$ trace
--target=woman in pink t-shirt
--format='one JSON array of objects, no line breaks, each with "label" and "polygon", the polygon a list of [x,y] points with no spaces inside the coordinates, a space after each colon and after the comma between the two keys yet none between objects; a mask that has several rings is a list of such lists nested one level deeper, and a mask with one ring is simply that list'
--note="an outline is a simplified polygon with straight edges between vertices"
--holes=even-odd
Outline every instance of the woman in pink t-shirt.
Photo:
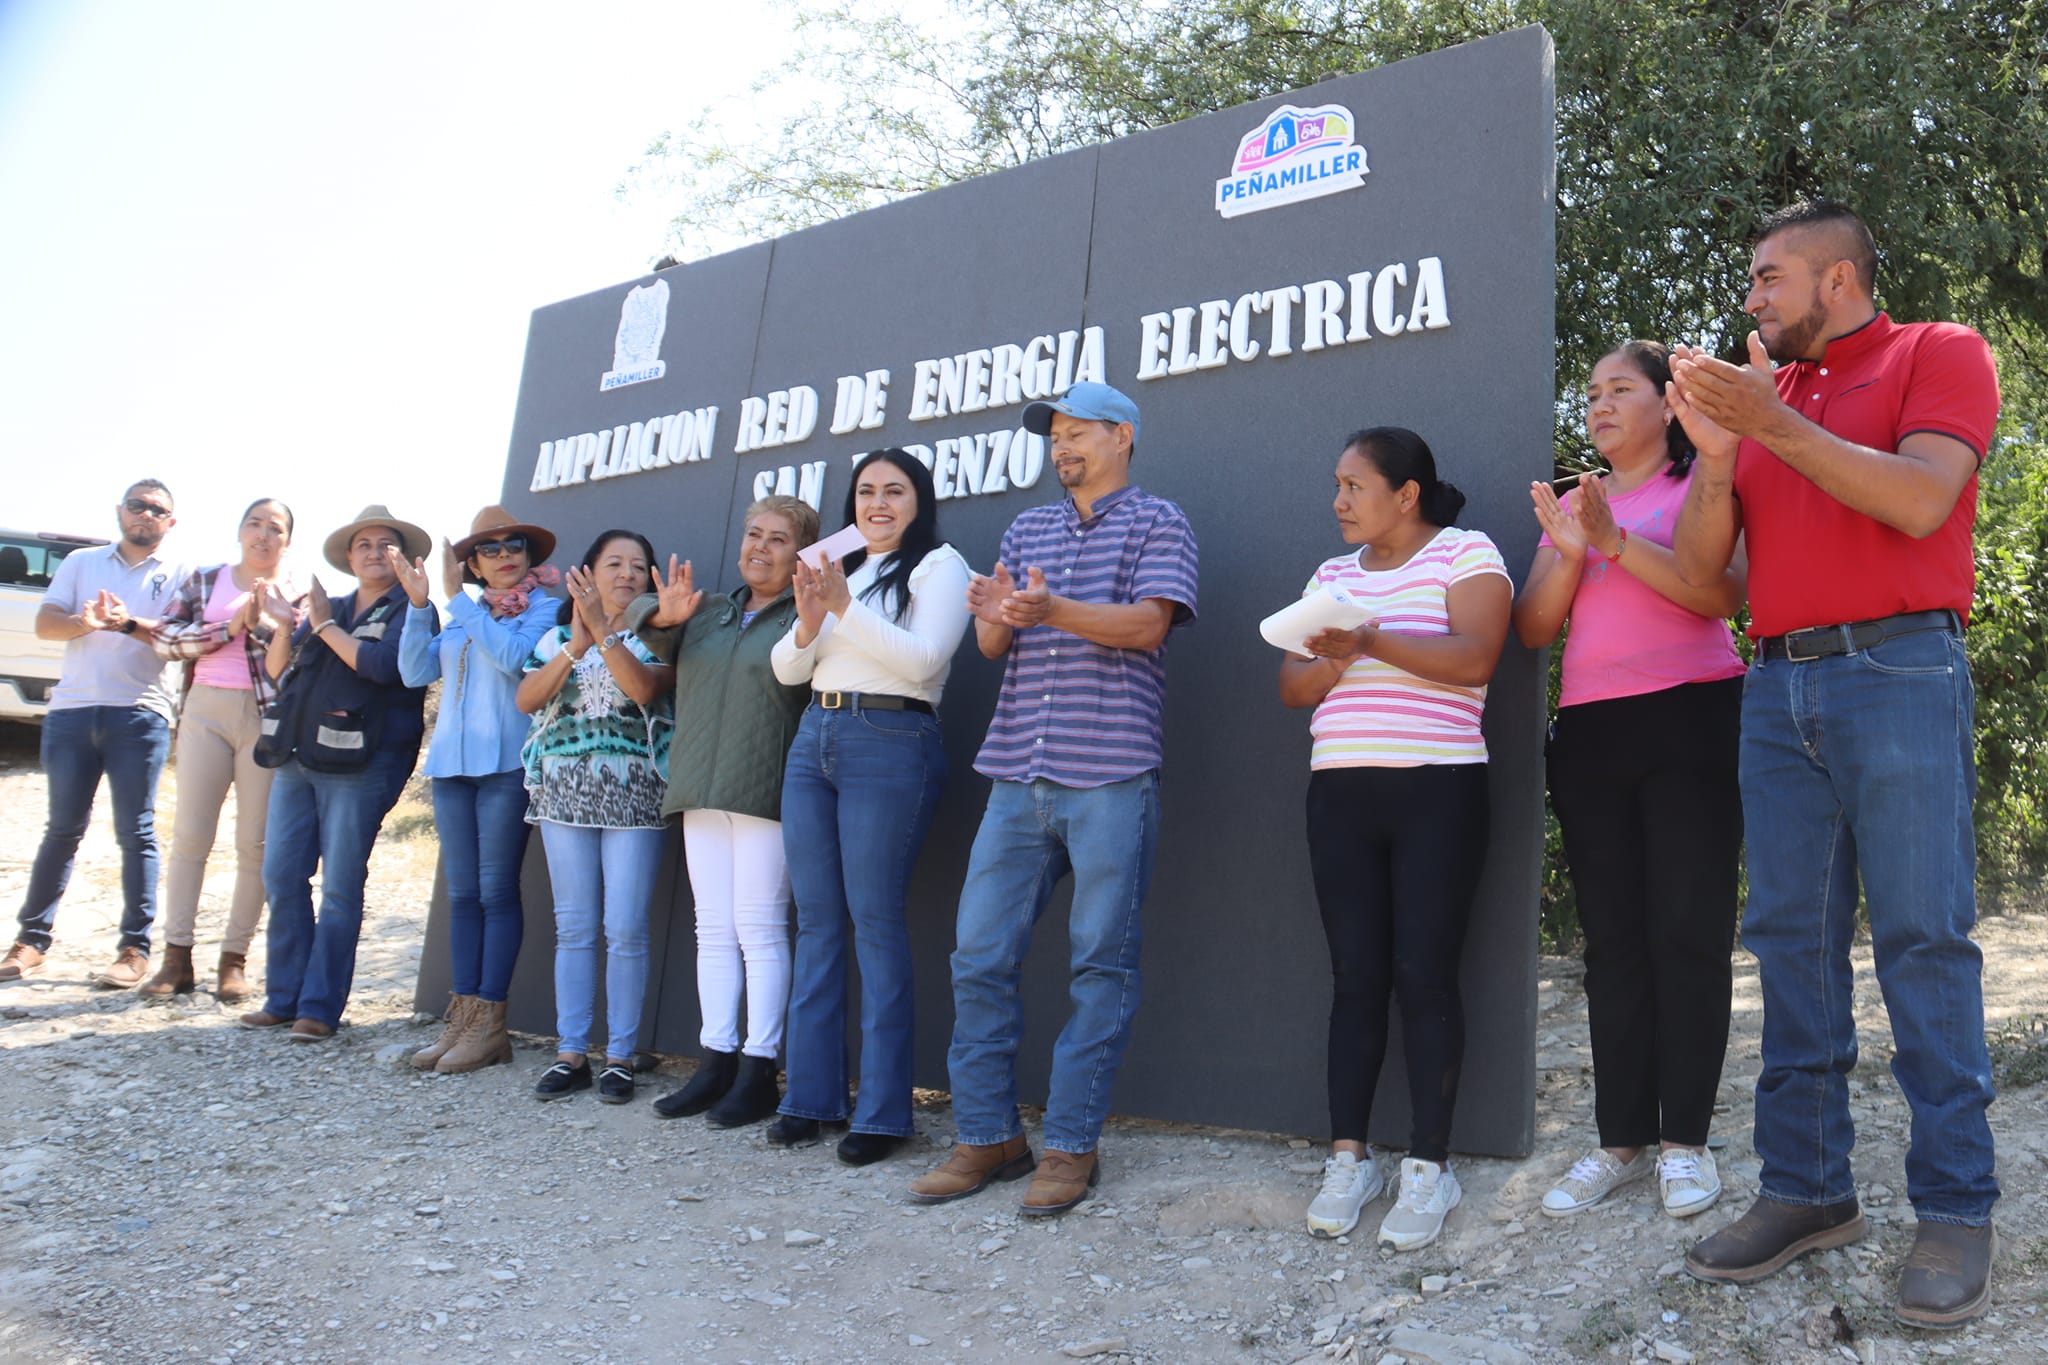
[{"label": "woman in pink t-shirt", "polygon": [[1560,702],[1548,749],[1548,781],[1577,895],[1585,953],[1599,1140],[1544,1197],[1543,1212],[1562,1218],[1597,1204],[1616,1188],[1657,1172],[1662,1207],[1675,1218],[1701,1213],[1717,1200],[1721,1183],[1706,1141],[1727,1042],[1741,821],[1736,756],[1743,666],[1726,621],[1745,597],[1746,564],[1740,547],[1722,580],[1705,590],[1684,583],[1669,547],[1690,480],[1693,449],[1665,402],[1669,352],[1655,342],[1631,341],[1597,363],[1586,386],[1588,435],[1611,472],[1586,476],[1561,500],[1546,483],[1531,485],[1535,512],[1545,532],[1513,614],[1517,634],[1531,648],[1551,645],[1570,620],[1563,656]]},{"label": "woman in pink t-shirt", "polygon": [[262,711],[277,691],[265,652],[275,630],[293,628],[296,588],[287,584],[280,561],[292,538],[291,509],[276,499],[259,499],[246,510],[238,529],[240,561],[202,569],[189,576],[156,628],[153,643],[159,655],[188,662],[190,684],[182,706],[176,741],[177,805],[165,879],[165,946],[158,972],[140,990],[147,997],[167,998],[196,988],[192,954],[202,881],[229,789],[236,795],[236,879],[216,974],[216,998],[225,1002],[247,997],[246,956],[266,902],[262,871],[271,770],[254,761]]}]

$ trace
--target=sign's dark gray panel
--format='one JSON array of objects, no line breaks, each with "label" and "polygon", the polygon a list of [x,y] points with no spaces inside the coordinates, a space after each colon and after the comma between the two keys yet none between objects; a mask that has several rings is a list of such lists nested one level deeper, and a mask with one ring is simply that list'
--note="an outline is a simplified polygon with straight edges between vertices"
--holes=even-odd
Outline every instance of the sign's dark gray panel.
[{"label": "sign's dark gray panel", "polygon": [[[671,290],[661,378],[600,393],[629,285],[536,310],[509,459],[504,501],[562,535],[564,561],[603,526],[630,525],[696,562],[700,584],[732,587],[742,511],[760,474],[821,462],[825,529],[838,527],[850,463],[866,450],[1016,429],[1020,405],[911,420],[915,363],[1063,334],[1100,328],[1104,379],[1134,395],[1144,414],[1133,479],[1185,508],[1202,543],[1201,619],[1171,639],[1162,846],[1147,914],[1146,999],[1116,1097],[1119,1112],[1284,1131],[1323,1132],[1328,963],[1308,879],[1301,813],[1308,754],[1306,719],[1276,701],[1276,653],[1256,636],[1256,622],[1292,598],[1319,561],[1344,549],[1328,507],[1331,467],[1348,430],[1391,423],[1420,430],[1470,501],[1461,523],[1492,535],[1519,580],[1536,540],[1526,486],[1551,471],[1554,267],[1551,43],[1533,27],[977,180],[661,275]],[[1465,1151],[1525,1153],[1532,1143],[1535,907],[1541,843],[1542,660],[1511,644],[1487,704],[1494,801],[1491,851],[1466,955],[1468,1051],[1455,1145]],[[944,1088],[953,904],[988,784],[970,769],[1000,676],[964,643],[944,703],[952,779],[915,880],[910,915],[918,954],[918,1082]],[[1357,187],[1227,217],[1214,204],[1242,139],[1282,106],[1347,109],[1366,172]],[[704,459],[538,492],[530,488],[541,443],[716,405],[715,441]],[[1293,289],[1290,354],[1273,354],[1273,309],[1247,313],[1257,356],[1145,379],[1149,316]],[[687,882],[676,854],[658,908],[653,1047],[693,1055],[697,1029]],[[1043,921],[1029,965],[1023,1092],[1042,1099],[1049,1046],[1065,1015],[1064,895]],[[981,570],[1017,512],[1060,493],[1049,471],[1031,487],[946,499],[943,533]],[[536,840],[526,878],[530,931],[513,1004],[518,1027],[550,1033],[548,890]],[[799,442],[735,455],[742,399],[803,385],[819,396],[815,432]],[[889,371],[882,425],[832,435],[836,380]],[[1375,1137],[1405,1142],[1406,1102],[1397,1042],[1382,1082]],[[438,929],[422,972],[421,1003],[435,1007],[447,984]],[[1303,309],[1315,297],[1334,320],[1334,343],[1304,346]],[[1441,272],[1434,306],[1423,282]]]}]

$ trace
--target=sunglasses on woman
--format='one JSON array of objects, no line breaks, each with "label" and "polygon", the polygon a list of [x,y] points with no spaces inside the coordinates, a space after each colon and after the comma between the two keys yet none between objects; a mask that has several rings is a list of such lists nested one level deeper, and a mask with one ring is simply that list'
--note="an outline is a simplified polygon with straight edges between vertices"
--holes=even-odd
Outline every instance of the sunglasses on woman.
[{"label": "sunglasses on woman", "polygon": [[474,548],[474,554],[486,559],[493,559],[523,553],[527,548],[527,539],[523,536],[509,536],[502,539],[478,542]]}]

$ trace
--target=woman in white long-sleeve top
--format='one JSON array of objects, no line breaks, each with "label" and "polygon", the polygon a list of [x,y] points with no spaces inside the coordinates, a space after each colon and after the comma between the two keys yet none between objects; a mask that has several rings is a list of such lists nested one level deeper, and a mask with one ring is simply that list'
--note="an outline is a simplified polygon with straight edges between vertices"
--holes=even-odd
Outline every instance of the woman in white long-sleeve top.
[{"label": "woman in white long-sleeve top", "polygon": [[[555,535],[539,527],[517,522],[505,508],[493,505],[478,513],[469,536],[443,550],[443,587],[447,595],[446,624],[440,628],[428,601],[428,580],[423,562],[404,563],[398,572],[410,601],[398,658],[406,685],[420,687],[439,677],[444,684],[424,771],[430,777],[446,887],[453,1000],[443,1035],[412,1058],[417,1068],[454,1074],[513,1059],[504,1019],[510,981],[524,932],[519,875],[529,831],[522,749],[531,725],[515,700],[527,659],[556,622],[560,604],[541,589],[560,580],[556,570],[534,568],[554,551]],[[479,585],[475,597],[466,591],[466,581]]]},{"label": "woman in white long-sleeve top", "polygon": [[[852,1166],[879,1161],[912,1135],[913,988],[905,901],[909,879],[947,771],[936,706],[969,617],[965,598],[971,572],[958,553],[938,540],[936,493],[927,468],[900,448],[869,453],[856,467],[845,514],[867,542],[839,564],[799,565],[795,584],[798,621],[772,651],[776,678],[785,683],[809,682],[814,692],[785,769],[781,820],[798,923],[787,1033],[787,1090],[768,1140],[786,1147],[814,1142],[824,1124],[852,1120],[837,1156]],[[848,925],[862,981],[862,1041],[858,1103],[849,1105],[846,1038]]]}]

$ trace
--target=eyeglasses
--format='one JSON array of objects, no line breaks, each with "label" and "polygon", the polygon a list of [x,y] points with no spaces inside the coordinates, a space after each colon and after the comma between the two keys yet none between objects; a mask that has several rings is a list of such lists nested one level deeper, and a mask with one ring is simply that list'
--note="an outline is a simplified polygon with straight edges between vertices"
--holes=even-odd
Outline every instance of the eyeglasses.
[{"label": "eyeglasses", "polygon": [[134,515],[146,515],[159,520],[171,517],[172,509],[140,499],[128,498],[122,504],[126,511]]},{"label": "eyeglasses", "polygon": [[523,536],[509,536],[502,539],[477,542],[472,553],[483,558],[492,559],[524,553],[527,548],[527,539]]}]

